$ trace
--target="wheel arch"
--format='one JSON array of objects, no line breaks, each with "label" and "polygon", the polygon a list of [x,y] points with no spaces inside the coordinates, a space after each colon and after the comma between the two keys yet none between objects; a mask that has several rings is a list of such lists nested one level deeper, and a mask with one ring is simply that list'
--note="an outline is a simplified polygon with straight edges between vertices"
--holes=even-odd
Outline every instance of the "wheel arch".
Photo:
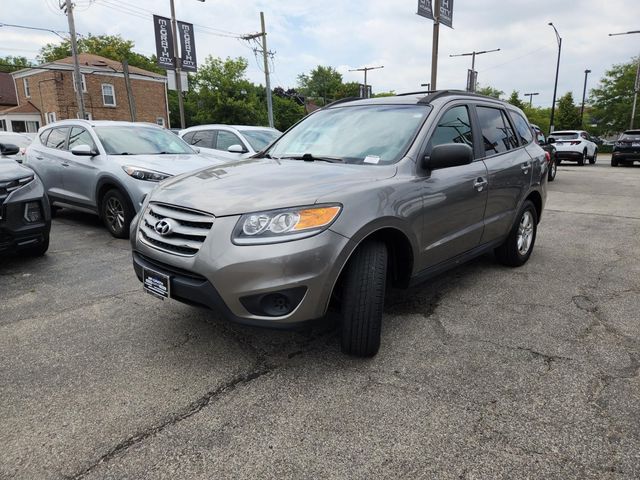
[{"label": "wheel arch", "polygon": [[95,197],[95,201],[99,216],[102,218],[102,200],[107,191],[113,189],[117,189],[124,196],[133,212],[136,212],[133,203],[127,190],[117,178],[110,176],[103,176],[98,181],[96,185]]}]

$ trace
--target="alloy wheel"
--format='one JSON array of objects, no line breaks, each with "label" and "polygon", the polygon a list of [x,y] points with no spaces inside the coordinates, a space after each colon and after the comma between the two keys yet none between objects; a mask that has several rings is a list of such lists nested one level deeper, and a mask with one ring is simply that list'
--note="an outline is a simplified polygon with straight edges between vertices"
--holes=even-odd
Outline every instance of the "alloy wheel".
[{"label": "alloy wheel", "polygon": [[122,204],[118,199],[114,197],[109,197],[106,204],[105,214],[105,218],[108,225],[113,232],[120,232],[124,227],[125,219],[125,215],[124,208]]},{"label": "alloy wheel", "polygon": [[526,210],[522,215],[518,229],[517,240],[517,245],[518,253],[522,256],[527,254],[531,246],[533,239],[534,224],[533,223],[533,217],[530,211]]}]

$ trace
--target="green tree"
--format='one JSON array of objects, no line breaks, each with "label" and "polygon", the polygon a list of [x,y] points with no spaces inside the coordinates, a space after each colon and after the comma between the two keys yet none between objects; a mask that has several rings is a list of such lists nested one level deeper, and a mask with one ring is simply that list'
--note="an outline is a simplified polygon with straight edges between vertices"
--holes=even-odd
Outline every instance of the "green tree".
[{"label": "green tree", "polygon": [[381,97],[386,97],[395,96],[396,94],[394,90],[390,90],[392,91],[385,92],[381,92],[374,94],[373,95],[374,98]]},{"label": "green tree", "polygon": [[12,72],[18,70],[22,68],[33,66],[33,63],[25,57],[19,56],[10,56],[0,57],[0,72]]},{"label": "green tree", "polygon": [[483,95],[500,99],[504,92],[493,87],[489,86],[483,86],[485,87],[480,87],[476,89],[476,93]]},{"label": "green tree", "polygon": [[528,119],[530,123],[537,125],[545,135],[549,132],[550,118],[550,113],[551,109],[549,108],[529,107],[527,103],[523,109],[524,112]]},{"label": "green tree", "polygon": [[507,102],[521,109],[524,109],[525,105],[519,97],[519,92],[515,90],[513,90],[511,94],[507,100]]},{"label": "green tree", "polygon": [[[120,61],[127,59],[130,65],[150,71],[158,73],[164,73],[164,70],[157,66],[155,56],[147,57],[133,51],[134,45],[133,41],[124,39],[118,35],[90,35],[78,39],[78,49],[79,53],[89,53],[102,56],[113,60]],[[71,56],[71,46],[69,40],[64,40],[58,43],[50,43],[42,47],[38,56],[38,61],[44,63],[50,62]]]},{"label": "green tree", "polygon": [[574,102],[572,92],[568,92],[559,99],[555,119],[554,130],[575,129],[580,128],[581,126],[579,111]]},{"label": "green tree", "polygon": [[304,106],[300,104],[291,98],[281,97],[277,95],[273,95],[273,107],[275,128],[283,132],[306,115]]},{"label": "green tree", "polygon": [[[631,116],[634,86],[638,57],[626,63],[613,65],[600,81],[598,86],[590,91],[589,103],[593,106],[590,112],[591,123],[598,123],[595,134],[604,135],[618,133],[628,128]],[[637,109],[634,125],[638,127],[640,116],[640,109]]]},{"label": "green tree", "polygon": [[318,66],[308,74],[302,74],[298,75],[298,86],[301,93],[310,99],[313,99],[317,104],[324,105],[336,99],[341,98],[340,94],[343,84],[342,79],[342,75],[332,67]]}]

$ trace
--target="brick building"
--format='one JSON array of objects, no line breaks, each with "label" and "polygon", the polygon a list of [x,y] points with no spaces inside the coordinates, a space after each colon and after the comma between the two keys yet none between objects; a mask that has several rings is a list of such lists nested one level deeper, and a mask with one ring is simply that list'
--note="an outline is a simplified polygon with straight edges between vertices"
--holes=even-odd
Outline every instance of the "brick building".
[{"label": "brick building", "polygon": [[[12,73],[18,104],[15,108],[29,111],[32,116],[40,121],[40,125],[45,125],[54,121],[80,117],[75,92],[73,58],[69,57],[32,68],[24,69]],[[85,109],[88,119],[131,121],[132,117],[122,64],[116,61],[92,54],[80,54],[79,58]],[[166,76],[130,66],[129,75],[133,100],[135,107],[135,120],[139,122],[150,122],[168,127]],[[0,106],[0,120],[8,109],[2,110]]]}]

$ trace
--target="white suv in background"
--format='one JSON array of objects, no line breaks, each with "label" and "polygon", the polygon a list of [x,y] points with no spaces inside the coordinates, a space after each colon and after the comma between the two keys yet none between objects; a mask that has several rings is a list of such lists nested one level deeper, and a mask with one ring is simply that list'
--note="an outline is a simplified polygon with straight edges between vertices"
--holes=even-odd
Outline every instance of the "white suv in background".
[{"label": "white suv in background", "polygon": [[557,151],[558,165],[564,160],[575,161],[581,166],[585,164],[588,160],[590,164],[595,164],[597,157],[597,145],[587,131],[578,130],[566,130],[562,131],[555,131],[549,135],[549,140],[553,139]]},{"label": "white suv in background", "polygon": [[190,145],[198,148],[202,151],[219,157],[226,160],[235,160],[249,157],[265,148],[280,136],[283,132],[267,127],[219,125],[212,124],[210,125],[201,125],[188,128],[179,132],[179,136]]}]

